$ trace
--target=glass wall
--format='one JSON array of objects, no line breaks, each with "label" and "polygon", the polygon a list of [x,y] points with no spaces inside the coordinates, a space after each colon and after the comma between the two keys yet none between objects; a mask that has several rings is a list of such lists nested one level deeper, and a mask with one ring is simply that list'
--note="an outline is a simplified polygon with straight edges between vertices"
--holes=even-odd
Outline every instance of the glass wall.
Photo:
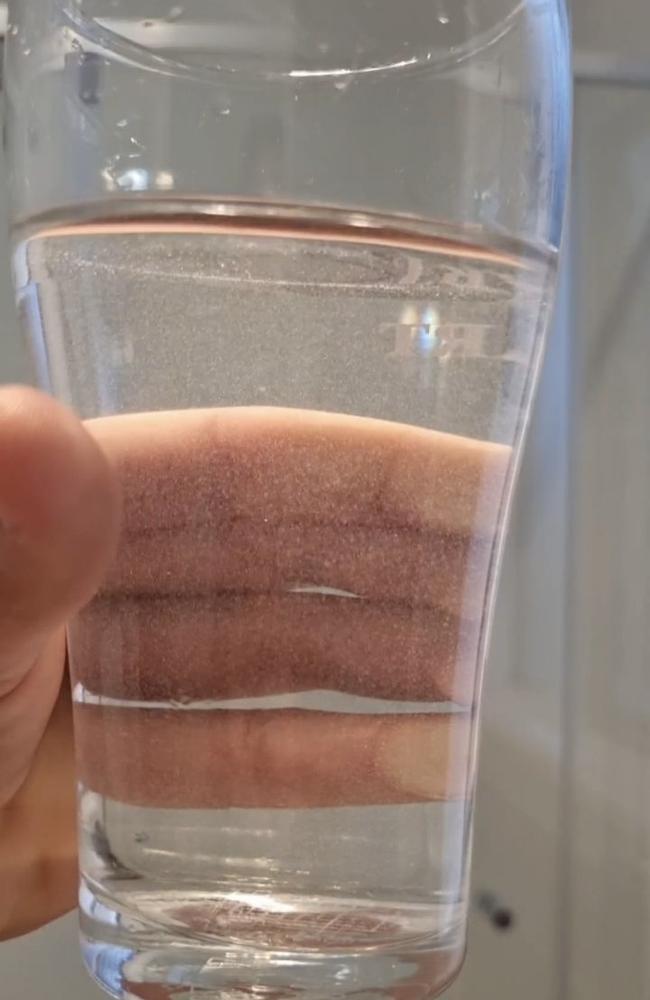
[{"label": "glass wall", "polygon": [[509,928],[498,927],[493,906],[478,898],[467,966],[450,996],[457,1000],[627,1000],[650,999],[650,446],[650,93],[637,66],[625,81],[591,63],[591,79],[577,84],[573,192],[570,243],[565,260],[565,282],[518,500],[489,679],[476,847],[475,884],[512,913]]},{"label": "glass wall", "polygon": [[[565,282],[532,429],[507,559],[487,688],[474,875],[476,902],[468,963],[449,1000],[650,1000],[650,427],[650,88],[590,83],[577,86],[572,237],[566,260]],[[49,997],[86,1000],[97,995],[78,966],[75,921],[71,919],[36,936],[1,948],[2,997]],[[14,329],[4,238],[0,242],[0,381],[14,380],[25,373]]]}]

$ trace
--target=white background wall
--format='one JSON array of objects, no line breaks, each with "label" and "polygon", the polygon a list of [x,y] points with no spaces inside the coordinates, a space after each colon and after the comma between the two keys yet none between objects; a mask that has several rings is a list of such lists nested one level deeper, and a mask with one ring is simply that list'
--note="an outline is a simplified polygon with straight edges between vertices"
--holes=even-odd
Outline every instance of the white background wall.
[{"label": "white background wall", "polygon": [[571,4],[572,9],[576,46],[580,51],[610,53],[618,58],[648,60],[650,56],[650,4],[645,0],[574,0]]}]

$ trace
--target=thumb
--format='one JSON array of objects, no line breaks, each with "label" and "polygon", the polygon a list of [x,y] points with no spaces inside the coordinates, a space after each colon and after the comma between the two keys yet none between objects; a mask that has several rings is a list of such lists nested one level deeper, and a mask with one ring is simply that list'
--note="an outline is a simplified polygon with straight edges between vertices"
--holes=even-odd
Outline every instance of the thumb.
[{"label": "thumb", "polygon": [[105,571],[116,540],[119,504],[113,473],[102,451],[75,416],[57,402],[31,389],[12,387],[0,390],[0,806],[8,801],[22,784],[58,696],[64,667],[63,624],[91,597]]}]

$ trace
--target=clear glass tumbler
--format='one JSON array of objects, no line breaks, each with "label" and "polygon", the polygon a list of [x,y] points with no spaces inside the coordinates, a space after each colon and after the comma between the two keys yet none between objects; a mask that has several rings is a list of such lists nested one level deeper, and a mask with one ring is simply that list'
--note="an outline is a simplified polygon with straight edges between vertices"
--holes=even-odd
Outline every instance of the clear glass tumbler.
[{"label": "clear glass tumbler", "polygon": [[85,418],[115,463],[124,495],[123,530],[114,564],[99,593],[68,630],[79,772],[81,942],[89,971],[115,998],[425,998],[445,989],[462,962],[481,680],[508,508],[552,300],[565,190],[570,111],[568,39],[562,0],[15,0],[11,5],[6,71],[14,221],[14,267],[19,310],[42,383]]}]

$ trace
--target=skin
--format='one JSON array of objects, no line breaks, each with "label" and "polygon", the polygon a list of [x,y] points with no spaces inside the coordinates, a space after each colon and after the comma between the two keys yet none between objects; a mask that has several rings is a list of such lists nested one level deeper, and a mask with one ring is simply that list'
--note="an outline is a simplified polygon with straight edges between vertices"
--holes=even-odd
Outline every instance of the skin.
[{"label": "skin", "polygon": [[113,472],[103,452],[75,418],[55,402],[29,389],[10,388],[0,391],[0,687],[0,938],[12,937],[34,929],[74,907],[76,894],[76,843],[74,823],[74,778],[70,704],[63,681],[65,660],[64,624],[93,595],[112,556],[118,527],[119,495]]},{"label": "skin", "polygon": [[[212,707],[201,712],[141,711],[93,702],[77,705],[75,722],[80,778],[91,789],[132,804],[181,808],[303,808],[422,802],[466,797],[471,744],[468,717],[430,710],[430,702],[472,705],[484,602],[495,530],[511,458],[507,449],[376,421],[284,410],[225,410],[115,418],[83,425],[58,403],[30,389],[0,390],[0,885],[0,939],[26,933],[72,908],[76,903],[75,772],[69,687],[65,673],[67,623],[73,679],[93,693],[120,700],[170,701],[238,699],[325,689],[357,696],[421,703],[423,709],[395,716],[279,708],[270,712]],[[288,594],[288,590],[317,579],[364,599]]]}]

